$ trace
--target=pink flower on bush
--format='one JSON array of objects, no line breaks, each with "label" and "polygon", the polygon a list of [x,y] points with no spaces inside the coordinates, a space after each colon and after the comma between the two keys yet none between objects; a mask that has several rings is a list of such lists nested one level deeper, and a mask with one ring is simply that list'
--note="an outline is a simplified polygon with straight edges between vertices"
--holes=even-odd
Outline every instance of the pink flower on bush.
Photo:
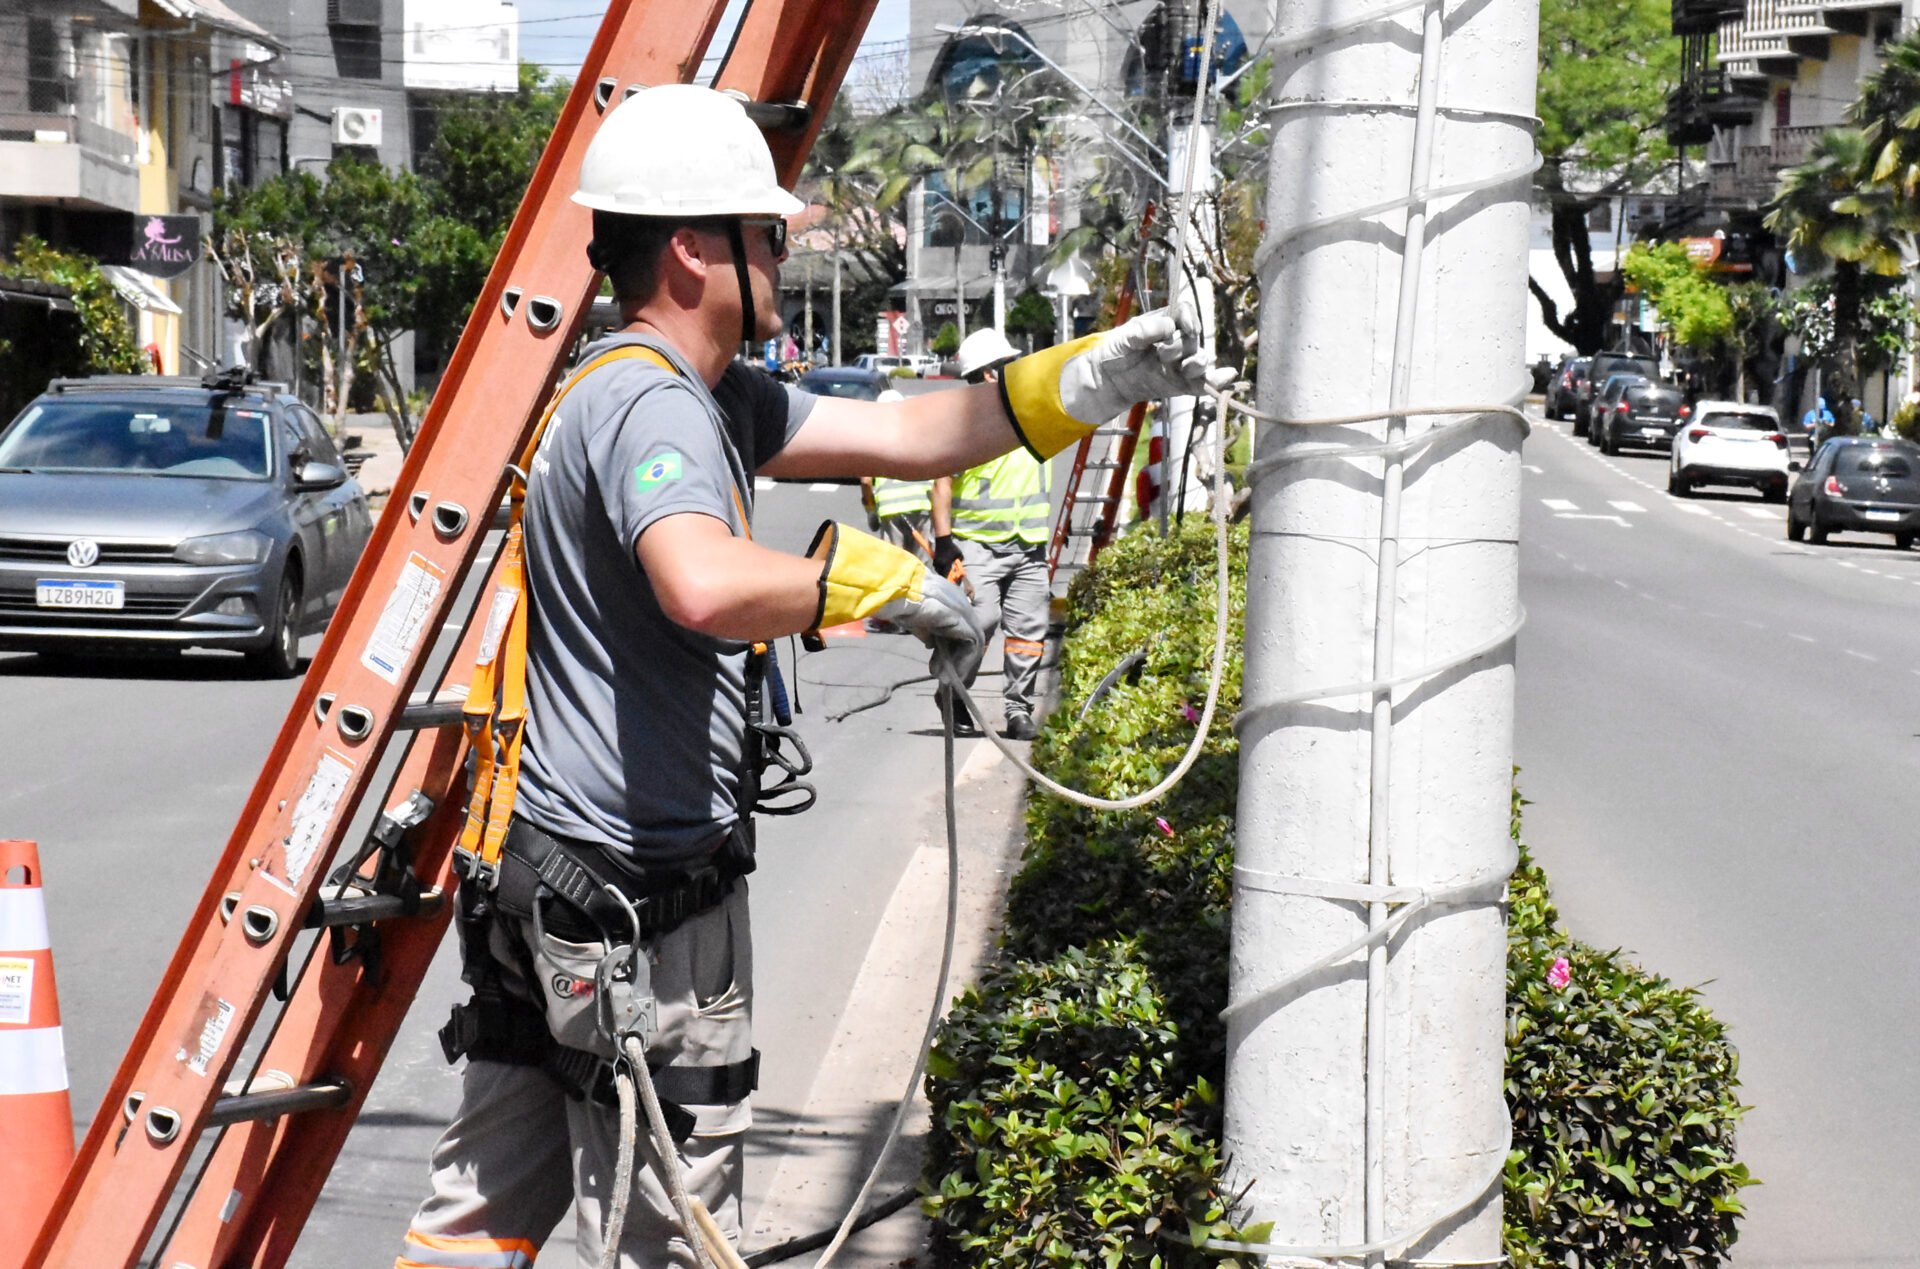
[{"label": "pink flower on bush", "polygon": [[1567,958],[1561,957],[1556,959],[1546,975],[1547,985],[1556,990],[1564,990],[1571,982],[1570,964]]},{"label": "pink flower on bush", "polygon": [[1161,833],[1168,837],[1174,837],[1175,831],[1169,822],[1163,817],[1156,817],[1155,824]]},{"label": "pink flower on bush", "polygon": [[1202,715],[1190,704],[1182,703],[1181,712],[1188,723],[1198,725]]}]

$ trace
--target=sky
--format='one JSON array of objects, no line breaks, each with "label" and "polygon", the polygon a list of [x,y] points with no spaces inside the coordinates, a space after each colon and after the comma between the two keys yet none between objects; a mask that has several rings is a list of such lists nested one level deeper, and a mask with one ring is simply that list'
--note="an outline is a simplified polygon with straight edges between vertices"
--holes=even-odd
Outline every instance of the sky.
[{"label": "sky", "polygon": [[[516,0],[520,21],[520,56],[522,60],[536,62],[570,78],[576,73],[598,27],[604,7],[589,0]],[[879,43],[907,39],[909,0],[880,0],[861,47],[868,48]],[[716,52],[724,50],[727,37],[745,0],[731,0],[714,46]]]}]

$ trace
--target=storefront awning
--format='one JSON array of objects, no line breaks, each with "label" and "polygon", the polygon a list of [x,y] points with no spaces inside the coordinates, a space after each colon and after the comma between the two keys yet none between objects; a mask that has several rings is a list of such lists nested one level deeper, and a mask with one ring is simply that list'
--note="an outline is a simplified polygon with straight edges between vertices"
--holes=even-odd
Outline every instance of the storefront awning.
[{"label": "storefront awning", "polygon": [[65,287],[33,280],[0,276],[0,303],[37,306],[49,311],[76,312],[71,299],[71,292]]},{"label": "storefront awning", "polygon": [[101,272],[123,299],[140,309],[154,313],[178,315],[184,311],[163,292],[159,290],[145,274],[125,266],[101,265]]},{"label": "storefront awning", "polygon": [[221,0],[154,0],[155,4],[164,11],[184,20],[197,22],[204,26],[243,35],[278,48],[284,47],[283,43],[263,28],[236,12]]},{"label": "storefront awning", "polygon": [[[955,292],[955,282],[952,275],[921,275],[897,284],[891,288],[891,293],[926,298],[951,298]],[[991,275],[966,278],[964,283],[966,298],[977,299],[991,295],[993,291]],[[1009,292],[1017,292],[1021,285],[1017,278],[1010,274],[1008,280]]]}]

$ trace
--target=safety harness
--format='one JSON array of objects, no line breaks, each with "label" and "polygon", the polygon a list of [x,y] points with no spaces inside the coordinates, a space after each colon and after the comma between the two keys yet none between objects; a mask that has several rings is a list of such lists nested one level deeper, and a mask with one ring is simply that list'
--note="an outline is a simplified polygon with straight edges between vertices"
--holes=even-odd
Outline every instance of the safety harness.
[{"label": "safety harness", "polygon": [[[745,668],[746,729],[740,823],[709,864],[693,869],[651,869],[630,865],[591,844],[556,837],[513,815],[527,712],[526,684],[529,612],[523,524],[528,471],[550,421],[566,396],[596,369],[614,362],[640,358],[675,376],[681,373],[664,353],[646,345],[626,345],[598,355],[577,370],[551,399],[512,474],[509,527],[463,714],[472,755],[472,794],[455,862],[464,880],[458,891],[464,979],[474,988],[472,1001],[456,1006],[439,1039],[450,1063],[464,1057],[540,1067],[575,1098],[615,1104],[613,1059],[557,1042],[539,1005],[511,994],[490,951],[490,927],[501,915],[530,920],[573,942],[655,941],[689,918],[717,905],[754,866],[752,814],[795,814],[812,806],[816,791],[804,780],[813,763],[795,730],[774,650],[762,642],[749,647]],[[738,1102],[757,1086],[758,1052],[745,1060],[719,1067],[650,1067],[676,1141],[692,1130],[693,1119],[680,1105]],[[737,475],[732,493],[743,534],[752,537]],[[525,981],[536,991],[544,990],[530,963]],[[781,774],[769,785],[765,774],[775,767]]]}]

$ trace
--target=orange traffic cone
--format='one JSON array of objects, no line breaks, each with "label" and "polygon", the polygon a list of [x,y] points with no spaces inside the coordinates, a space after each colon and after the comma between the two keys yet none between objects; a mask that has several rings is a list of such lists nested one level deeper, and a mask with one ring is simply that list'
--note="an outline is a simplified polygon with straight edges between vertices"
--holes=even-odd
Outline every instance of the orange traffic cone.
[{"label": "orange traffic cone", "polygon": [[56,1197],[75,1155],[67,1072],[37,850],[33,842],[0,840],[0,1196],[0,1269],[21,1265]]}]

